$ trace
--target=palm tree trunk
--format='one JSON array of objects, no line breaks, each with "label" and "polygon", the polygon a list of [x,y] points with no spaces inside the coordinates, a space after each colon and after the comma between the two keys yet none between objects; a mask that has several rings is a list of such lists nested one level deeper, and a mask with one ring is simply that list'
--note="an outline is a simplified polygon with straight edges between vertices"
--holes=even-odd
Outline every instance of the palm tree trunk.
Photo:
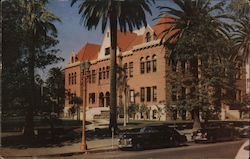
[{"label": "palm tree trunk", "polygon": [[34,129],[33,116],[33,112],[35,101],[34,102],[35,96],[34,98],[35,92],[35,80],[34,76],[35,62],[35,49],[32,45],[29,50],[29,64],[28,68],[29,74],[30,85],[29,92],[29,104],[28,106],[26,115],[25,120],[24,136],[30,139],[32,139],[32,138],[34,134]]},{"label": "palm tree trunk", "polygon": [[[111,71],[110,78],[110,119],[109,128],[111,129],[113,128],[116,133],[117,127],[117,99],[116,80],[116,72],[117,74],[116,65],[116,57],[117,39],[117,26],[116,11],[112,10],[110,16],[110,29],[111,41],[111,45],[110,62],[111,62],[110,67],[110,73]],[[115,7],[110,7],[113,8]]]}]

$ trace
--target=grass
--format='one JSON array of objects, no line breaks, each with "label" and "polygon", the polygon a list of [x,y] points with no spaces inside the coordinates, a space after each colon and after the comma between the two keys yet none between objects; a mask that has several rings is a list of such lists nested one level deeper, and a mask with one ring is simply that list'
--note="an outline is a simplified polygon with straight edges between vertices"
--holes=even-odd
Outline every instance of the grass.
[{"label": "grass", "polygon": [[[24,117],[14,117],[10,118],[6,118],[1,121],[2,127],[2,131],[22,131],[23,127],[24,127],[25,121]],[[82,125],[82,121],[75,120],[69,119],[56,119],[56,120],[52,122],[54,123],[55,127],[81,127]],[[49,127],[50,125],[49,120],[46,120],[40,117],[34,117],[34,126],[37,128],[45,127]],[[87,121],[86,124],[87,125],[91,124],[92,123]]]}]

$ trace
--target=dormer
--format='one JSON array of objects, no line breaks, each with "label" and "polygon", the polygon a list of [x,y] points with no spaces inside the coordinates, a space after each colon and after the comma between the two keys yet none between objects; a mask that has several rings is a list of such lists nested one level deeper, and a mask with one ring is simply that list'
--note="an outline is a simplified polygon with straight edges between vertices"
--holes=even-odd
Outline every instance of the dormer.
[{"label": "dormer", "polygon": [[76,53],[73,51],[72,50],[70,57],[70,63],[74,63],[78,61],[78,59]]}]

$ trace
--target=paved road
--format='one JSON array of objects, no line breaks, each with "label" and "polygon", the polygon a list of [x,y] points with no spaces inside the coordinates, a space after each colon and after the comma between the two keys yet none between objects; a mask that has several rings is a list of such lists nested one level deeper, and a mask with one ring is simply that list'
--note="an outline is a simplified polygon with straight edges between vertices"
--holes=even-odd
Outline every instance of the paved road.
[{"label": "paved road", "polygon": [[[63,157],[63,159],[234,159],[234,158],[237,153],[237,152],[240,147],[244,142],[244,140],[240,140],[238,141],[234,141],[221,143],[203,144],[197,144],[191,143],[187,146],[186,146],[175,148],[153,149],[155,150],[133,151],[121,151],[109,152],[93,154],[88,154],[75,156]],[[55,157],[53,158],[57,158],[59,157]]]}]

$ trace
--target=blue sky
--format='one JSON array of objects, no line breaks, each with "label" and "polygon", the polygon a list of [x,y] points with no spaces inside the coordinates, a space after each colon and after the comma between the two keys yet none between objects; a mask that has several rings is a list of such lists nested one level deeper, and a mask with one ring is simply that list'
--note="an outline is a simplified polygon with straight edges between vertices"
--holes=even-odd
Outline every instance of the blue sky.
[{"label": "blue sky", "polygon": [[[63,57],[65,61],[57,65],[62,66],[67,63],[68,63],[69,56],[71,51],[73,50],[77,52],[86,42],[97,43],[101,44],[102,37],[103,35],[99,26],[96,30],[93,30],[89,31],[83,27],[80,23],[80,17],[81,17],[78,13],[78,6],[77,4],[72,7],[70,5],[71,0],[50,0],[48,7],[49,10],[51,11],[61,19],[62,23],[56,23],[56,26],[58,30],[58,37],[60,42],[58,46],[57,47],[62,51],[59,55]],[[152,16],[148,15],[147,17],[149,25],[153,25],[156,21],[151,21],[159,14],[159,10],[156,7],[156,5],[152,7],[153,14]],[[166,4],[170,2],[170,0],[156,0],[157,5],[160,4]]]}]

